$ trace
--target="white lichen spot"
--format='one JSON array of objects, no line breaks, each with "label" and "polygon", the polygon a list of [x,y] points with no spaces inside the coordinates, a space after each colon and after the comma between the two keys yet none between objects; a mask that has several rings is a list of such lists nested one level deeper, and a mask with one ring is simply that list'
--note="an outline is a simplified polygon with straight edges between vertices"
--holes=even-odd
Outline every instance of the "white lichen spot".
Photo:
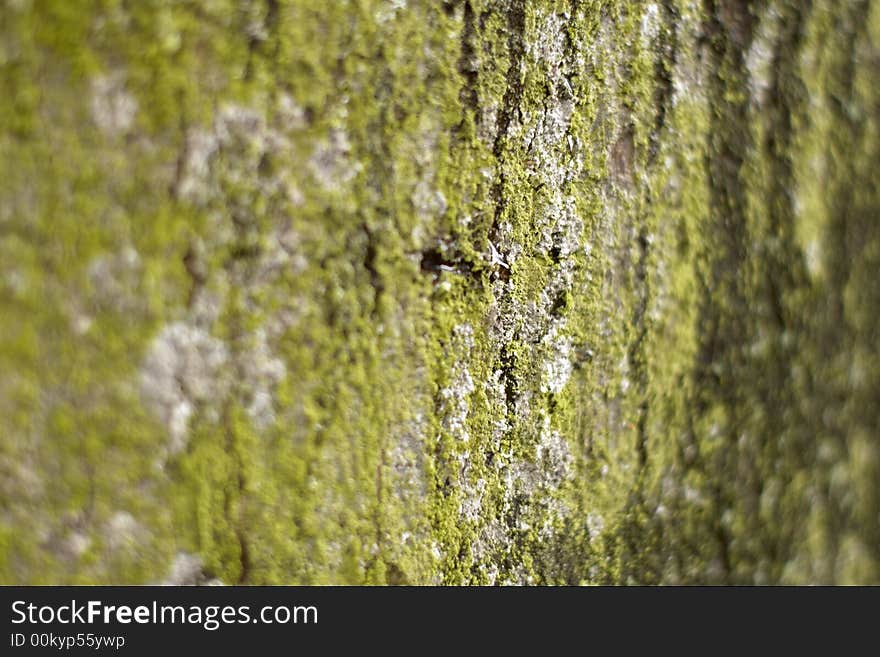
[{"label": "white lichen spot", "polygon": [[481,110],[481,120],[478,126],[477,132],[478,136],[485,144],[489,145],[493,144],[498,132],[499,105],[495,102],[481,103],[480,112]]},{"label": "white lichen spot", "polygon": [[[567,442],[560,432],[552,428],[549,415],[542,413],[538,439],[534,459],[514,459],[504,473],[504,505],[518,504],[519,509],[515,526],[504,529],[502,543],[508,543],[512,540],[511,531],[524,532],[535,526],[541,540],[552,541],[558,525],[557,521],[568,514],[569,510],[558,492],[571,474],[572,455]],[[528,510],[535,504],[536,515]]]},{"label": "white lichen spot", "polygon": [[94,321],[92,317],[82,313],[77,313],[73,318],[71,324],[71,329],[73,333],[79,336],[85,335],[93,325]]},{"label": "white lichen spot", "polygon": [[640,32],[644,43],[649,44],[655,40],[659,36],[661,24],[659,6],[655,3],[649,3],[645,8],[644,12],[641,19],[641,28]]},{"label": "white lichen spot", "polygon": [[88,550],[93,541],[84,532],[78,531],[72,531],[65,537],[61,543],[61,552],[69,558],[74,559],[80,558]]},{"label": "white lichen spot", "polygon": [[448,207],[448,204],[445,197],[441,191],[433,188],[429,181],[425,180],[419,180],[412,195],[412,201],[415,212],[419,218],[436,220],[444,215]]},{"label": "white lichen spot", "polygon": [[155,339],[150,347],[141,369],[140,378],[142,396],[147,406],[167,428],[170,439],[167,449],[168,454],[176,454],[186,446],[188,422],[196,403],[209,403],[217,399],[225,386],[222,369],[228,360],[228,352],[224,343],[195,326],[179,322],[165,327]]},{"label": "white lichen spot", "polygon": [[135,98],[125,88],[124,77],[118,73],[97,77],[92,81],[91,102],[92,118],[100,130],[109,135],[118,135],[124,133],[130,129],[138,109],[138,104]]},{"label": "white lichen spot", "polygon": [[386,0],[376,13],[375,17],[377,24],[381,25],[394,19],[399,11],[405,9],[407,5],[407,0]]},{"label": "white lichen spot", "polygon": [[765,104],[774,74],[774,67],[773,63],[775,47],[780,21],[780,17],[777,10],[771,6],[767,12],[767,16],[759,22],[755,37],[752,41],[746,56],[746,67],[749,73],[749,83],[752,101],[759,107]]},{"label": "white lichen spot", "polygon": [[261,113],[253,108],[235,104],[226,104],[221,107],[215,121],[215,128],[217,136],[223,145],[255,143],[259,143],[264,139],[266,132],[265,120]]},{"label": "white lichen spot", "polygon": [[572,357],[572,342],[569,336],[562,335],[559,327],[555,324],[544,338],[543,342],[549,352],[544,362],[543,367],[541,388],[543,392],[550,392],[557,394],[561,392],[570,379],[573,370]]},{"label": "white lichen spot", "polygon": [[395,496],[400,500],[417,499],[421,501],[427,493],[427,484],[424,468],[425,442],[428,430],[426,418],[423,413],[416,413],[411,420],[402,422],[391,434],[392,446],[390,454],[391,469],[393,474],[392,485]]},{"label": "white lichen spot", "polygon": [[252,391],[251,399],[246,409],[256,428],[264,428],[274,422],[274,402],[273,392],[275,388],[285,378],[287,373],[285,363],[273,354],[267,341],[266,329],[260,328],[254,332],[251,343],[243,360],[243,368],[244,379],[248,389]]},{"label": "white lichen spot", "polygon": [[464,441],[470,440],[466,427],[466,423],[469,411],[469,398],[476,388],[475,384],[467,366],[467,362],[474,345],[474,336],[473,329],[470,324],[460,324],[453,329],[454,343],[457,355],[451,370],[451,382],[439,392],[444,401],[442,414],[444,428],[453,436]]},{"label": "white lichen spot", "polygon": [[605,526],[605,522],[603,517],[595,512],[587,514],[585,522],[588,533],[591,540],[596,540],[601,534]]},{"label": "white lichen spot", "polygon": [[88,277],[93,293],[92,297],[95,304],[100,307],[109,308],[117,312],[126,313],[136,312],[142,305],[142,301],[136,293],[142,269],[140,256],[133,247],[124,247],[119,252],[98,256],[90,262],[88,269]]},{"label": "white lichen spot", "polygon": [[306,120],[306,113],[304,108],[298,104],[290,94],[283,93],[279,96],[277,108],[279,117],[288,129],[299,129],[305,126]]},{"label": "white lichen spot", "polygon": [[559,431],[551,428],[550,417],[545,415],[543,421],[537,452],[537,460],[541,468],[542,475],[540,484],[554,490],[558,488],[569,473],[572,457],[568,443]]},{"label": "white lichen spot", "polygon": [[212,189],[210,174],[210,163],[219,146],[219,141],[214,133],[199,129],[193,129],[188,132],[186,139],[185,157],[177,190],[181,198],[197,204],[204,204],[209,200]]},{"label": "white lichen spot", "polygon": [[[260,168],[267,156],[290,152],[292,147],[285,133],[271,126],[262,111],[250,107],[234,104],[224,104],[217,113],[210,129],[192,128],[188,131],[176,188],[181,198],[199,205],[221,199],[231,210],[237,222],[249,222],[254,220],[254,199],[258,196],[265,198],[285,196],[293,203],[301,202],[301,193],[282,165],[277,172],[268,173]],[[280,101],[277,120],[286,126],[297,123],[297,111],[291,100],[289,107]],[[222,163],[216,163],[221,154]]]},{"label": "white lichen spot", "polygon": [[87,533],[79,529],[71,529],[58,544],[61,554],[70,559],[78,559],[85,554],[92,545],[92,540]]},{"label": "white lichen spot", "polygon": [[116,550],[130,548],[137,545],[140,541],[140,535],[143,533],[144,529],[130,513],[124,511],[120,511],[113,514],[107,522],[105,527],[105,531],[107,546],[112,550]]},{"label": "white lichen spot", "polygon": [[313,175],[320,186],[327,191],[338,191],[355,177],[358,167],[350,162],[349,157],[351,147],[347,134],[343,129],[332,129],[327,140],[318,144],[309,159],[308,163]]},{"label": "white lichen spot", "polygon": [[200,583],[203,578],[203,564],[202,560],[199,556],[184,552],[179,552],[175,557],[172,563],[168,577],[161,583],[165,585],[191,585]]},{"label": "white lichen spot", "polygon": [[621,394],[625,394],[631,386],[631,382],[629,378],[630,365],[629,357],[625,356],[621,358],[618,367],[621,376],[619,386]]},{"label": "white lichen spot", "polygon": [[461,519],[466,522],[475,523],[479,522],[482,515],[483,505],[483,499],[486,487],[486,481],[481,478],[474,482],[469,481],[464,475],[461,479],[459,508],[458,512]]},{"label": "white lichen spot", "polygon": [[469,408],[469,396],[475,389],[474,383],[469,371],[462,367],[458,371],[451,385],[441,389],[441,396],[446,400],[449,411],[445,418],[444,425],[453,435],[465,441],[469,436],[465,426]]},{"label": "white lichen spot", "polygon": [[822,244],[821,240],[815,239],[808,242],[805,249],[805,261],[809,274],[815,279],[821,278],[824,273],[824,258]]}]

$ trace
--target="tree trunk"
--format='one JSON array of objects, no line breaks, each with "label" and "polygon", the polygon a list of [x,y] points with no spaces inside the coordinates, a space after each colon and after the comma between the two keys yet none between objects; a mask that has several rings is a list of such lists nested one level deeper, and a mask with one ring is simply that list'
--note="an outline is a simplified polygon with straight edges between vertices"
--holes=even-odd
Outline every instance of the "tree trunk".
[{"label": "tree trunk", "polygon": [[627,583],[880,582],[880,285],[880,2],[831,0],[605,2],[598,0],[125,1],[9,0],[0,9],[0,578],[2,583]]}]

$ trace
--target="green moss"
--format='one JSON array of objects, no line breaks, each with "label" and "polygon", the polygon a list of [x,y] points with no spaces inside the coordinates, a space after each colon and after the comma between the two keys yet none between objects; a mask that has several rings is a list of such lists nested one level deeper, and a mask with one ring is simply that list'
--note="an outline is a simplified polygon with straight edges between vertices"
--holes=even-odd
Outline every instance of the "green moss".
[{"label": "green moss", "polygon": [[747,13],[741,3],[447,2],[397,8],[390,2],[221,2],[201,3],[7,3],[0,11],[0,371],[0,581],[94,583],[163,581],[180,551],[199,556],[203,579],[250,583],[413,583],[873,582],[878,578],[876,396],[880,363],[876,342],[877,192],[872,176],[878,149],[875,49],[880,22],[875,4],[780,3]]}]

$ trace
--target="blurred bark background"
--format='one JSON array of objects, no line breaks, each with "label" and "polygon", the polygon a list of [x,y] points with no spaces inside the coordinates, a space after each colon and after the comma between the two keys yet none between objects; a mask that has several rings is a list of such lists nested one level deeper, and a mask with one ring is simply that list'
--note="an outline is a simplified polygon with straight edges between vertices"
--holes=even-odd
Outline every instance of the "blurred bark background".
[{"label": "blurred bark background", "polygon": [[748,0],[347,0],[4,0],[0,5],[0,583],[749,583],[880,583],[880,284],[880,3],[867,1]]}]

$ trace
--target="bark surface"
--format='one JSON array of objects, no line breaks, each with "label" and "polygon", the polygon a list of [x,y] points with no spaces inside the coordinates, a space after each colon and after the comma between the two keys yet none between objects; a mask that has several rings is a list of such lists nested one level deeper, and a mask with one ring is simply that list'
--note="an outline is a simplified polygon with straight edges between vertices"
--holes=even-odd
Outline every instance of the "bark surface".
[{"label": "bark surface", "polygon": [[740,583],[880,583],[880,222],[880,2],[677,0],[619,2],[595,0],[253,0],[8,0],[0,5],[0,583],[14,583]]}]

